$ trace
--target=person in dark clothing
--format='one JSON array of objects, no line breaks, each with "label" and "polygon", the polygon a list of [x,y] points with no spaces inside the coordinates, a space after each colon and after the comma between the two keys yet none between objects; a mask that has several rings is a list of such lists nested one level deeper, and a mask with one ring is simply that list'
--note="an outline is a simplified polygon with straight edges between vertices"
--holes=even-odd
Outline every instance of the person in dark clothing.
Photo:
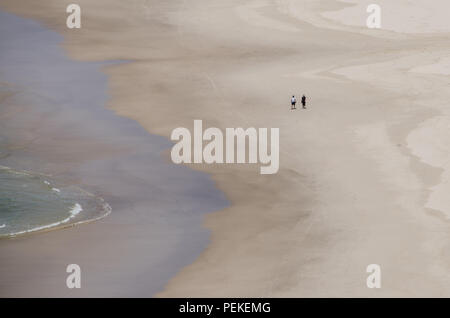
[{"label": "person in dark clothing", "polygon": [[305,95],[303,95],[301,101],[303,107],[301,108],[306,109],[306,99]]}]

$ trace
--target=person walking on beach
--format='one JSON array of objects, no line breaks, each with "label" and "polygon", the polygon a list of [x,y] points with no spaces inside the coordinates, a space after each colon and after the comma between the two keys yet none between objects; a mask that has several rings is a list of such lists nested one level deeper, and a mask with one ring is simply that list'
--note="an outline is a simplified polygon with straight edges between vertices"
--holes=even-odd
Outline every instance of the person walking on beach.
[{"label": "person walking on beach", "polygon": [[306,99],[305,95],[303,95],[301,101],[303,110],[304,109],[306,109]]},{"label": "person walking on beach", "polygon": [[293,95],[291,99],[291,110],[296,109],[296,103],[297,101],[294,95]]}]

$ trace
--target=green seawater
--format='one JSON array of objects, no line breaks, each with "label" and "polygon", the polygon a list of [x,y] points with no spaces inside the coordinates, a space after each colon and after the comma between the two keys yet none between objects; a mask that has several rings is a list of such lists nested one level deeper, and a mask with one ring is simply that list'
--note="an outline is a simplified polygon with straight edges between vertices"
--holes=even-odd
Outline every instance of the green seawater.
[{"label": "green seawater", "polygon": [[68,226],[103,217],[110,212],[109,206],[100,198],[92,195],[75,186],[59,185],[49,178],[44,176],[27,172],[15,171],[5,167],[0,167],[0,238],[10,237]]}]

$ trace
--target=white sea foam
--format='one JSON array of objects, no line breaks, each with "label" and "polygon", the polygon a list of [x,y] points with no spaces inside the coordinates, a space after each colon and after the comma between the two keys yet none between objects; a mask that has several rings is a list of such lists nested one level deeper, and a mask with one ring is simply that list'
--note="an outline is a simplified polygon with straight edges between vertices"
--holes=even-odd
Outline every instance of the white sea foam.
[{"label": "white sea foam", "polygon": [[61,190],[57,188],[53,187],[52,188],[50,182],[46,180],[42,181],[48,186],[51,187],[52,192],[53,191],[59,193],[61,192]]},{"label": "white sea foam", "polygon": [[27,230],[11,233],[10,236],[15,236],[23,234],[35,232],[59,226],[69,222],[72,219],[78,215],[83,209],[81,205],[77,203],[71,208],[70,212],[70,216],[66,218],[61,221],[37,227]]},{"label": "white sea foam", "polygon": [[81,205],[77,203],[76,203],[70,212],[71,214],[71,218],[72,218],[79,214],[83,209]]},{"label": "white sea foam", "polygon": [[0,229],[3,228],[7,227],[6,226],[6,224],[2,224],[1,226],[0,224]]}]

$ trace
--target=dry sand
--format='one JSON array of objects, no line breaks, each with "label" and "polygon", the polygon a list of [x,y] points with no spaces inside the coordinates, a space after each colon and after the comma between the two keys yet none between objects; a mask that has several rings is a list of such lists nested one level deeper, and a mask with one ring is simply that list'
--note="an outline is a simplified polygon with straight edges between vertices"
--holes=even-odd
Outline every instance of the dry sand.
[{"label": "dry sand", "polygon": [[[120,115],[135,119],[150,132],[169,137],[175,127],[192,127],[193,119],[202,119],[208,127],[280,127],[280,171],[277,175],[260,176],[256,166],[229,165],[192,166],[210,173],[232,203],[232,207],[209,215],[204,225],[212,231],[210,245],[195,262],[177,274],[157,296],[307,296],[450,296],[450,236],[446,193],[448,189],[448,110],[448,75],[427,72],[416,68],[445,60],[449,48],[447,31],[448,23],[422,28],[416,20],[399,17],[400,32],[411,26],[407,35],[386,30],[361,32],[361,26],[339,25],[340,15],[331,23],[330,11],[344,9],[345,4],[331,0],[321,1],[145,1],[79,0],[82,10],[82,30],[65,29],[65,7],[70,1],[23,1],[1,0],[1,8],[37,20],[65,35],[64,47],[72,58],[84,60],[126,59],[134,62],[108,69],[112,99],[108,106]],[[382,289],[366,288],[366,266],[373,263],[382,265]],[[289,95],[308,95],[308,110],[289,111]],[[359,12],[364,22],[367,13]],[[423,0],[420,5],[433,6]]]}]

